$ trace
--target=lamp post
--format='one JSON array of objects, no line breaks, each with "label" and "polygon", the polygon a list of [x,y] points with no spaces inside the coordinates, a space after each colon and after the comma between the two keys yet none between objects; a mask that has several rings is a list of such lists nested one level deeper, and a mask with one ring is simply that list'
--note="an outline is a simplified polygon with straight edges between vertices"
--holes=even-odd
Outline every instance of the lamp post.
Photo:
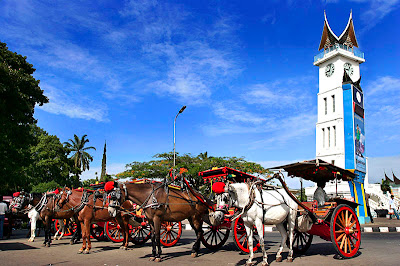
[{"label": "lamp post", "polygon": [[174,169],[176,165],[176,159],[175,148],[176,136],[175,138],[176,128],[176,122],[177,118],[179,115],[180,114],[186,109],[186,106],[183,106],[179,111],[175,118],[174,123],[174,152],[173,165]]}]

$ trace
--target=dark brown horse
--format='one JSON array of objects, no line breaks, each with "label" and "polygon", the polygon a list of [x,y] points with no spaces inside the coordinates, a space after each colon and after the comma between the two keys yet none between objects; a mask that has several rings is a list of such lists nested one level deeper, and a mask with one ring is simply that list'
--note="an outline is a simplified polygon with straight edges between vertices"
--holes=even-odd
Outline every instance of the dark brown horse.
[{"label": "dark brown horse", "polygon": [[170,188],[162,183],[156,183],[152,182],[139,184],[131,182],[121,184],[115,183],[105,188],[109,191],[110,203],[108,208],[110,215],[115,216],[121,204],[126,200],[131,200],[137,204],[143,209],[151,227],[152,233],[152,254],[150,260],[161,261],[160,229],[161,225],[164,221],[176,222],[188,219],[190,224],[195,231],[197,238],[192,248],[192,257],[196,257],[200,247],[200,240],[203,232],[202,230],[203,216],[208,213],[208,208],[202,195],[196,192],[188,186],[186,191]]},{"label": "dark brown horse", "polygon": [[[82,230],[82,237],[83,243],[81,249],[77,252],[86,254],[90,252],[91,247],[90,232],[90,227],[92,223],[99,222],[104,222],[115,219],[111,217],[105,205],[102,197],[95,198],[94,194],[87,195],[87,197],[84,195],[85,191],[67,190],[66,193],[63,193],[57,204],[61,208],[65,207],[70,208],[80,208],[77,218],[81,224]],[[127,249],[129,241],[129,226],[128,226],[130,217],[129,213],[125,213],[116,217],[115,217],[122,230],[124,236],[124,240],[121,246],[122,249]],[[133,205],[128,201],[124,203],[124,208],[127,210],[133,210]]]}]

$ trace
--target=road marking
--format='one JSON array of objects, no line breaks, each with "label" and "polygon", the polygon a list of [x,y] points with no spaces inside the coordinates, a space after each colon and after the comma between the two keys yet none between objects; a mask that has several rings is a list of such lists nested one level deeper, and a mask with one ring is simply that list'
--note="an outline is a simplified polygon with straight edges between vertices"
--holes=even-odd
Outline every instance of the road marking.
[{"label": "road marking", "polygon": [[389,228],[387,227],[379,227],[381,233],[382,232],[389,232]]}]

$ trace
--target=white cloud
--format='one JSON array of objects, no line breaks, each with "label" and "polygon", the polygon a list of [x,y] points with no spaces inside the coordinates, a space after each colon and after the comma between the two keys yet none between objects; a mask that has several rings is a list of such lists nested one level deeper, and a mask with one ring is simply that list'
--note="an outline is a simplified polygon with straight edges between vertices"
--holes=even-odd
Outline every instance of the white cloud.
[{"label": "white cloud", "polygon": [[109,121],[107,117],[108,115],[107,107],[103,104],[98,102],[93,101],[84,97],[77,100],[78,97],[70,97],[70,95],[67,95],[66,90],[62,90],[58,89],[53,86],[45,84],[41,84],[41,88],[44,90],[44,94],[49,98],[49,103],[45,104],[42,106],[38,106],[38,108],[44,111],[55,114],[62,114],[67,116],[71,118],[78,118],[88,120],[94,120],[100,122],[107,122]]},{"label": "white cloud", "polygon": [[217,116],[226,120],[230,122],[243,122],[253,124],[260,124],[266,121],[266,118],[261,117],[258,115],[245,111],[243,107],[239,106],[236,106],[236,109],[232,108],[235,104],[234,102],[222,102],[214,104],[214,112]]}]

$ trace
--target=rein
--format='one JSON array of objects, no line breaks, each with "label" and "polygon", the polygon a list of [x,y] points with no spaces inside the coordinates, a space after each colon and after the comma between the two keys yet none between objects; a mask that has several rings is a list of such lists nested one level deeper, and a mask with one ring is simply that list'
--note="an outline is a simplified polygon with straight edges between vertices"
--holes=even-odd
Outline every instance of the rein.
[{"label": "rein", "polygon": [[[81,198],[81,202],[77,205],[70,208],[66,210],[62,210],[58,211],[59,213],[66,212],[74,211],[75,214],[79,212],[83,209],[85,205],[88,205],[89,199],[89,193],[88,195],[87,191],[83,191],[82,197]],[[71,205],[68,200],[66,203],[67,204]],[[68,198],[68,195],[67,196]]]}]

